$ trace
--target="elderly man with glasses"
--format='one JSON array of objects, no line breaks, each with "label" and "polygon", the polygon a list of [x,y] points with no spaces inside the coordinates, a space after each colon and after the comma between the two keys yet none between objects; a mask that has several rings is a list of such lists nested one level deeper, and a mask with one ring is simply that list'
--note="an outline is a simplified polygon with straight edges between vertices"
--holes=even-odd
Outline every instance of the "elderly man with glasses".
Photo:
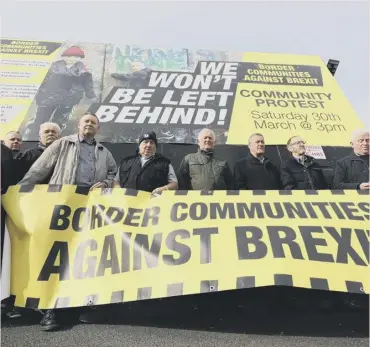
[{"label": "elderly man with glasses", "polygon": [[306,152],[305,142],[303,138],[299,136],[292,136],[287,143],[287,147],[292,156],[290,159],[283,163],[282,163],[280,172],[283,189],[288,190],[296,189],[299,190],[316,190],[329,189],[323,173],[320,164],[316,162],[314,158],[305,154]]}]

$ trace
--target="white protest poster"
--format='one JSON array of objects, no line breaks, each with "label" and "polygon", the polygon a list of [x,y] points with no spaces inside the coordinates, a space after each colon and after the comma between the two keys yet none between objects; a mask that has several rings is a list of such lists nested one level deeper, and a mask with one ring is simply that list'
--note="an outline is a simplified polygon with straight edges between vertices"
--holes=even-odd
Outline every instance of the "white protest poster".
[{"label": "white protest poster", "polygon": [[320,146],[306,146],[306,155],[310,156],[316,159],[326,159],[326,157],[322,147]]}]

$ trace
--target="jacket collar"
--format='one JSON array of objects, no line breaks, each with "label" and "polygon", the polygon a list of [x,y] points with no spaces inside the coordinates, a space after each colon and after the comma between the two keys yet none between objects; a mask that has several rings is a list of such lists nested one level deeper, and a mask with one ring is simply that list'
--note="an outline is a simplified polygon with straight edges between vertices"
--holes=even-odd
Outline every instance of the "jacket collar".
[{"label": "jacket collar", "polygon": [[366,160],[367,157],[368,159],[370,155],[359,155],[353,152],[352,153],[350,156],[351,160]]},{"label": "jacket collar", "polygon": [[269,159],[267,157],[263,156],[263,160],[261,160],[254,156],[250,153],[249,153],[247,157],[247,159],[255,163],[260,164],[265,164],[269,162]]},{"label": "jacket collar", "polygon": [[198,152],[199,153],[208,157],[212,157],[214,155],[214,151],[209,151],[201,150],[199,147]]},{"label": "jacket collar", "polygon": [[304,157],[304,162],[302,163],[301,161],[294,157],[291,158],[291,160],[299,164],[300,165],[302,165],[308,167],[312,165],[316,162],[314,158],[310,156],[306,155]]}]

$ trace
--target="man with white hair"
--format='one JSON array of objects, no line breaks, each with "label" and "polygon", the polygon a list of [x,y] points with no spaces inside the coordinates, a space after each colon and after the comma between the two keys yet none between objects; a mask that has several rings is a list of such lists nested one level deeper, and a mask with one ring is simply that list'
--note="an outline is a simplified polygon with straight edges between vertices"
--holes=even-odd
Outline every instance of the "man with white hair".
[{"label": "man with white hair", "polygon": [[[61,134],[61,130],[58,124],[50,122],[46,122],[40,125],[39,136],[40,141],[38,145],[34,148],[26,150],[21,159],[24,172],[23,170],[24,175],[26,174],[33,164],[38,159],[48,146],[49,146],[55,141],[60,138]],[[48,182],[48,178],[44,182],[46,185]]]},{"label": "man with white hair", "polygon": [[353,149],[353,153],[337,161],[333,185],[333,189],[353,189],[368,190],[370,189],[369,168],[369,130],[365,129],[359,129],[353,132],[351,140],[351,145]]},{"label": "man with white hair", "polygon": [[185,156],[180,166],[179,175],[179,189],[184,190],[230,190],[234,187],[232,174],[229,166],[226,160],[220,159],[214,156],[215,139],[215,135],[213,131],[209,129],[203,129],[198,136],[198,142],[199,148],[197,153],[192,153]]}]

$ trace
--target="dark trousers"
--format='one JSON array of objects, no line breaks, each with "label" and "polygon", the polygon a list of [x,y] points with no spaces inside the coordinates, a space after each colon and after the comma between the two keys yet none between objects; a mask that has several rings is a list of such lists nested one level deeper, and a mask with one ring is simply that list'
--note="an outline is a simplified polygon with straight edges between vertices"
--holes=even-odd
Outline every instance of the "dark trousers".
[{"label": "dark trousers", "polygon": [[57,104],[53,105],[45,106],[38,106],[35,118],[33,123],[29,124],[27,131],[27,139],[30,140],[34,139],[38,139],[39,135],[39,130],[42,123],[48,122],[52,122],[56,123],[60,126],[62,130],[68,121],[70,117],[72,110],[74,106],[68,106]]}]

